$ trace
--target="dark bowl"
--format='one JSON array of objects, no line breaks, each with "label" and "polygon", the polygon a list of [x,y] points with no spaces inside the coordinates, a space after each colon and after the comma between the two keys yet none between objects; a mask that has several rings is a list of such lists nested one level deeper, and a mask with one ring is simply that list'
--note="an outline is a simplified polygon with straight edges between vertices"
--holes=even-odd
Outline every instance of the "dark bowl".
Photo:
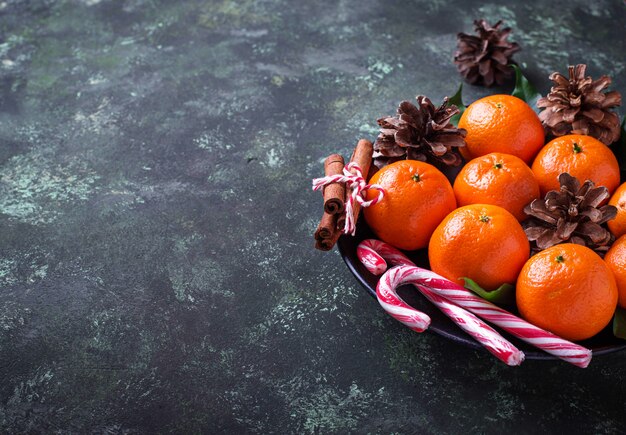
[{"label": "dark bowl", "polygon": [[[400,296],[410,305],[430,316],[431,324],[428,330],[460,344],[478,349],[484,349],[481,345],[444,315],[414,288],[410,286],[405,286],[398,289]],[[378,277],[368,272],[358,259],[356,253],[357,245],[363,240],[369,238],[376,238],[364,220],[360,219],[357,226],[357,230],[354,237],[342,235],[338,241],[338,248],[341,256],[352,273],[372,297],[376,298],[376,286],[378,282]],[[578,343],[592,350],[594,355],[601,355],[626,349],[626,341],[617,338],[612,334],[612,321],[606,328],[591,338]],[[557,358],[511,336],[505,332],[500,331],[509,340],[525,353],[526,359],[541,360],[552,360]],[[405,253],[416,265],[429,269],[427,251],[424,249]],[[457,171],[446,174],[452,182]],[[517,314],[515,307],[504,307],[512,312]]]}]

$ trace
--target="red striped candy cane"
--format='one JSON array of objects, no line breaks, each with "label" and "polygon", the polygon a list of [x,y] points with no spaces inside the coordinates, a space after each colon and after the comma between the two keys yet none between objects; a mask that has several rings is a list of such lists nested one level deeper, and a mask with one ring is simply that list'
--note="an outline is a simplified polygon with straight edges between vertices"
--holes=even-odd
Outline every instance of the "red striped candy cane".
[{"label": "red striped candy cane", "polygon": [[[415,285],[422,293],[427,298],[462,329],[472,336],[497,358],[511,366],[518,365],[524,360],[524,354],[489,326],[473,314],[451,303],[427,287],[410,282]],[[430,318],[426,315],[405,303],[395,290],[399,287],[409,282],[410,274],[398,267],[391,269],[381,277],[377,286],[377,298],[382,307],[393,317],[410,328],[421,333],[430,323]]]},{"label": "red striped candy cane", "polygon": [[[359,244],[357,247],[357,257],[359,260],[366,268],[369,272],[377,276],[383,274],[388,268],[387,263],[383,257],[383,254],[378,255],[381,250],[378,245],[383,243],[373,239],[367,239]],[[412,265],[409,259],[402,254],[401,252],[397,251],[402,258],[399,257],[399,261],[395,262],[392,261],[392,264],[399,265]],[[402,261],[406,258],[406,262]],[[390,258],[392,257],[388,256],[386,257]]]},{"label": "red striped candy cane", "polygon": [[426,330],[432,321],[429,316],[415,309],[407,304],[397,295],[396,290],[397,286],[396,281],[397,277],[393,274],[385,274],[379,281],[376,291],[378,302],[387,313],[395,319],[399,321],[411,329],[417,332],[422,332]]},{"label": "red striped candy cane", "polygon": [[369,263],[376,262],[376,255],[389,260],[392,264],[396,264],[411,268],[411,283],[427,286],[434,292],[451,302],[502,328],[522,340],[550,354],[579,367],[584,368],[588,366],[592,357],[592,353],[589,349],[561,338],[532,324],[485,300],[457,284],[429,270],[413,266],[412,262],[402,253],[386,243],[377,240],[369,239],[362,242],[357,249],[357,256],[360,249],[368,254],[370,258]]}]

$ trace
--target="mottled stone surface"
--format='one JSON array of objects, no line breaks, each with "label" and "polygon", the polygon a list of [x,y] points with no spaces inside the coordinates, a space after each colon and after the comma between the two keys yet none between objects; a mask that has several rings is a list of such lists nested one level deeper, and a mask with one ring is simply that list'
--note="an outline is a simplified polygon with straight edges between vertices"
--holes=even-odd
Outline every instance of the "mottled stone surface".
[{"label": "mottled stone surface", "polygon": [[[451,61],[457,30],[470,31],[473,18],[506,19],[523,50],[516,58],[544,92],[549,85],[545,75],[572,62],[588,62],[591,74],[607,73],[615,78],[615,88],[626,92],[626,8],[622,1],[523,1],[501,4],[462,0],[354,0],[302,2],[283,0],[170,1],[166,0],[7,0],[0,2],[0,428],[2,433],[370,433],[623,432],[626,421],[626,353],[597,358],[586,371],[556,362],[526,362],[521,368],[506,368],[486,353],[463,348],[435,335],[411,333],[386,316],[349,274],[338,254],[313,251],[311,235],[319,219],[320,197],[310,190],[310,179],[320,175],[322,158],[334,150],[347,155],[358,137],[374,138],[377,116],[392,113],[398,101],[423,93],[437,100],[454,92],[460,80]],[[474,99],[485,91],[468,87],[465,99]]]}]

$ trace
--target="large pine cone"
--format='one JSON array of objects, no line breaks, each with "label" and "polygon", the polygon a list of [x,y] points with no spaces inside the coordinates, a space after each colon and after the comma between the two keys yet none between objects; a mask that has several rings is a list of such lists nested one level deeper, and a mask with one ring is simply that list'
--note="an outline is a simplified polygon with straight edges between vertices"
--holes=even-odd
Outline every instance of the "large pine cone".
[{"label": "large pine cone", "polygon": [[551,73],[550,78],[555,84],[547,96],[538,100],[537,106],[544,109],[539,116],[545,128],[555,136],[560,136],[568,134],[582,134],[592,136],[608,145],[618,140],[620,135],[620,121],[618,116],[612,109],[621,104],[621,94],[617,91],[603,92],[611,83],[611,78],[605,75],[594,81],[591,77],[585,77],[586,64],[579,64],[575,66],[569,66],[569,79],[558,72]]},{"label": "large pine cone", "polygon": [[610,195],[608,190],[605,186],[594,187],[594,183],[588,179],[581,187],[579,180],[567,173],[562,173],[559,177],[560,187],[559,191],[554,190],[547,193],[544,199],[536,199],[524,208],[524,212],[531,217],[522,224],[531,245],[532,252],[537,252],[557,244],[569,242],[583,245],[592,249],[602,256],[606,253],[615,239],[606,226],[606,222],[615,218],[617,211],[616,207],[609,205],[600,206]]},{"label": "large pine cone", "polygon": [[440,107],[435,107],[426,96],[417,96],[417,106],[407,101],[403,101],[398,107],[396,116],[383,117],[377,121],[380,127],[380,132],[374,145],[374,163],[379,169],[395,161],[406,159],[425,161],[440,167],[447,165],[458,166],[463,161],[456,148],[465,146],[465,140],[466,130],[457,128],[450,123],[450,118],[459,113],[459,109],[455,105],[449,104],[447,96]]},{"label": "large pine cone", "polygon": [[509,66],[512,62],[511,58],[513,54],[520,50],[519,44],[507,41],[508,36],[511,32],[510,28],[499,29],[503,21],[499,21],[493,26],[489,25],[486,20],[482,19],[474,22],[477,35],[471,35],[463,33],[457,33],[457,48],[454,59],[457,68],[466,81],[471,84],[491,86],[495,83],[500,85],[505,83],[513,74],[513,69]]}]

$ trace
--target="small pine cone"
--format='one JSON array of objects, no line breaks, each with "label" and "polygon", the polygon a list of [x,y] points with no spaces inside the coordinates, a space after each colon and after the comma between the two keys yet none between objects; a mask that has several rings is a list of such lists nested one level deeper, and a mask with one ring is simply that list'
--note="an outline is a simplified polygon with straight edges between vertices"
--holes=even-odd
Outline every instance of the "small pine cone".
[{"label": "small pine cone", "polygon": [[610,195],[608,190],[605,186],[594,187],[594,183],[588,179],[581,187],[579,180],[567,173],[563,173],[559,176],[560,190],[549,191],[543,199],[535,199],[525,207],[524,211],[530,218],[523,222],[523,226],[531,245],[531,250],[535,253],[561,243],[576,243],[590,248],[603,257],[615,239],[611,233],[606,227],[606,222],[615,218],[618,209],[611,205],[600,206]]},{"label": "small pine cone", "polygon": [[489,25],[485,19],[474,21],[477,36],[463,33],[457,33],[457,50],[454,57],[454,61],[459,71],[466,81],[471,84],[491,86],[495,83],[502,86],[513,74],[513,69],[509,66],[512,62],[511,58],[513,54],[520,50],[519,44],[507,41],[508,36],[511,32],[510,28],[499,29],[503,21],[499,21],[493,26]]},{"label": "small pine cone", "polygon": [[596,138],[607,145],[617,141],[620,136],[620,121],[618,116],[612,109],[621,104],[621,94],[617,91],[603,92],[611,83],[611,78],[605,75],[594,81],[590,76],[585,77],[586,64],[579,64],[575,66],[569,66],[569,79],[556,71],[548,77],[555,83],[549,94],[545,97],[538,100],[537,107],[544,109],[539,116],[546,130],[556,136],[560,136],[568,134],[582,134],[592,136]]},{"label": "small pine cone", "polygon": [[459,109],[455,105],[449,104],[447,96],[440,107],[435,107],[426,96],[417,96],[417,106],[407,101],[403,101],[398,107],[396,116],[383,117],[377,121],[380,127],[380,132],[374,145],[374,163],[379,169],[398,160],[407,159],[425,161],[440,167],[447,166],[457,166],[461,164],[462,160],[457,148],[465,146],[465,140],[466,130],[457,128],[450,123],[450,118],[459,113]]}]

